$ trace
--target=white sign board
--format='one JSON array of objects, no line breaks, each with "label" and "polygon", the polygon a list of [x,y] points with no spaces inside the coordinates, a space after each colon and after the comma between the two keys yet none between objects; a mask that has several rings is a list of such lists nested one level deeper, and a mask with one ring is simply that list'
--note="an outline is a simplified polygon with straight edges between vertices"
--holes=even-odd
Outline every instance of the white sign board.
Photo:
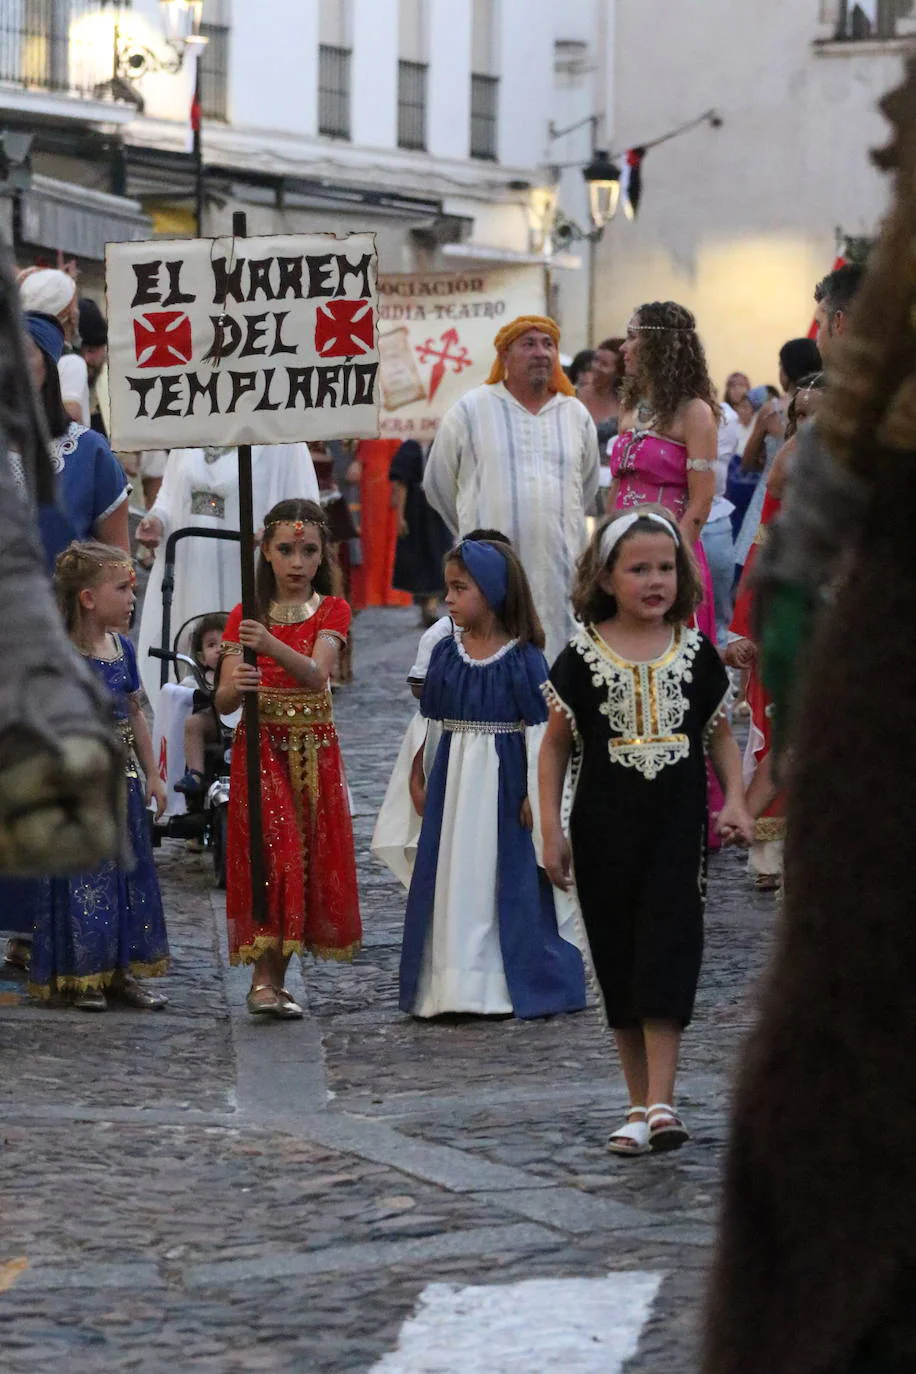
[{"label": "white sign board", "polygon": [[339,238],[325,234],[157,241],[106,245],[112,445],[122,451],[193,446],[232,446],[242,443],[274,444],[378,435],[377,261],[374,234],[362,233]]},{"label": "white sign board", "polygon": [[542,267],[524,266],[484,272],[462,271],[446,274],[384,274],[379,281],[379,346],[382,402],[381,436],[430,442],[443,415],[467,391],[485,381],[495,357],[493,338],[504,325],[521,314],[545,314],[545,275]]}]

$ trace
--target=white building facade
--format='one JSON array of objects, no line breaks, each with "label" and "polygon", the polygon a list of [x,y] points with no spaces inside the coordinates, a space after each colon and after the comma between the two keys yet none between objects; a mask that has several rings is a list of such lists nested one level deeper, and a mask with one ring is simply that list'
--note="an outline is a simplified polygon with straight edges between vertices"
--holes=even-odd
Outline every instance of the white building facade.
[{"label": "white building facade", "polygon": [[[554,0],[204,0],[201,70],[204,234],[227,232],[234,209],[246,210],[250,233],[374,229],[383,271],[438,271],[519,263],[544,263],[543,184],[553,100]],[[77,255],[91,286],[100,280],[100,245],[106,238],[195,231],[195,163],[191,154],[190,113],[196,80],[193,51],[181,56],[167,44],[160,0],[0,0],[0,124],[13,144],[24,135],[32,138],[29,158],[7,185],[7,225],[20,260]],[[51,179],[59,213],[28,214],[28,204]],[[86,235],[88,210],[96,213],[95,234]]]},{"label": "white building facade", "polygon": [[617,216],[597,250],[595,314],[596,334],[621,334],[632,309],[645,300],[676,299],[695,311],[718,384],[734,369],[746,370],[755,382],[777,382],[777,352],[786,338],[807,333],[813,316],[813,286],[834,264],[838,235],[872,236],[886,205],[887,179],[870,166],[870,150],[887,142],[888,126],[876,106],[902,76],[902,57],[916,30],[914,0],[696,0],[618,0],[611,5],[615,59],[610,121],[610,145],[618,151],[658,137],[713,107],[723,119],[720,129],[703,125],[649,152],[644,164],[644,193],[636,222]]}]

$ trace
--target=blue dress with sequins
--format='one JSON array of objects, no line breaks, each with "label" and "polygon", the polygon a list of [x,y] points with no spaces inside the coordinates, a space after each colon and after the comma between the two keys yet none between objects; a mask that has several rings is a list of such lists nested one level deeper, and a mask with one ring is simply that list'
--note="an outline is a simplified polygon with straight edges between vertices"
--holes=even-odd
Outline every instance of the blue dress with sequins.
[{"label": "blue dress with sequins", "polygon": [[45,999],[55,991],[105,988],[118,972],[152,977],[165,972],[170,958],[157,874],[153,860],[144,785],[133,755],[128,720],[128,699],[140,686],[134,647],[124,636],[113,636],[120,651],[112,660],[88,659],[112,695],[114,719],[128,746],[127,779],[127,831],[132,860],[127,866],[110,861],[83,875],[46,878],[37,883],[36,906],[30,984],[32,994]]}]

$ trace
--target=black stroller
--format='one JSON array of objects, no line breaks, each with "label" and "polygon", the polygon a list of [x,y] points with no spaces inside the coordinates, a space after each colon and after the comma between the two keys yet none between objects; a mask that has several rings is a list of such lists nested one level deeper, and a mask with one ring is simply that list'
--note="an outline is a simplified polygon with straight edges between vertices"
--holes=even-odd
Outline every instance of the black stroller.
[{"label": "black stroller", "polygon": [[[205,746],[203,787],[199,791],[186,797],[186,813],[173,815],[153,825],[153,843],[158,846],[164,837],[199,841],[211,850],[216,886],[225,888],[226,875],[227,817],[230,785],[229,768],[233,731],[218,715],[215,704],[211,704],[216,727],[216,742]],[[183,538],[200,538],[239,542],[239,532],[186,527],[171,534],[165,544],[162,590],[162,629],[160,647],[149,649],[149,656],[161,661],[160,686],[166,687],[173,669],[176,683],[190,676],[199,690],[210,696],[210,691],[202,669],[189,652],[190,639],[195,625],[204,615],[198,615],[185,622],[172,636],[172,609],[175,581],[176,547]]]}]

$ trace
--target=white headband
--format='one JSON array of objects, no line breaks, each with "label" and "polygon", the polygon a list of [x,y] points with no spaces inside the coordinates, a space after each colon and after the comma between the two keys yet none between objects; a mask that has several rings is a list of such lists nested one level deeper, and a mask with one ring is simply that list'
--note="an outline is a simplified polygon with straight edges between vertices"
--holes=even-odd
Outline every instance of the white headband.
[{"label": "white headband", "polygon": [[629,514],[613,521],[603,531],[599,546],[599,558],[602,566],[606,566],[610,556],[617,544],[632,527],[641,519],[650,520],[661,526],[671,535],[676,545],[680,545],[680,536],[675,524],[653,511],[634,510]]}]

